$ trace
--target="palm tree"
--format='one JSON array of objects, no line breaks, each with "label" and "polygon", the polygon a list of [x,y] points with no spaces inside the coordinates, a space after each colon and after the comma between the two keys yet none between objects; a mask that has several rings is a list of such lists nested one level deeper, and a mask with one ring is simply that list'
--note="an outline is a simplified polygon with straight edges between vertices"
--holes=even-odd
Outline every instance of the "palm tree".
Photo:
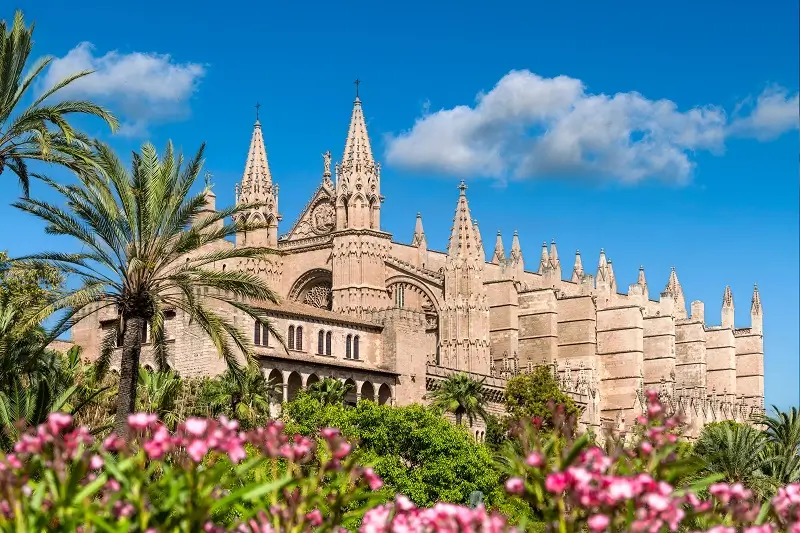
[{"label": "palm tree", "polygon": [[765,434],[752,426],[733,422],[723,422],[708,424],[703,430],[695,446],[694,454],[704,462],[704,474],[722,474],[724,483],[742,483],[762,497],[767,495],[773,490],[774,481],[765,473],[769,466],[768,442]]},{"label": "palm tree", "polygon": [[[189,194],[202,168],[203,146],[185,166],[182,154],[176,155],[170,142],[161,157],[149,142],[133,155],[130,172],[112,151],[102,143],[95,143],[97,167],[78,173],[79,185],[62,185],[44,176],[38,177],[66,202],[66,207],[26,197],[12,204],[47,222],[47,233],[71,236],[82,249],[80,253],[45,252],[22,258],[17,262],[35,269],[48,264],[76,277],[80,283],[57,294],[30,318],[37,323],[57,311],[66,311],[57,322],[51,335],[61,334],[77,322],[108,308],[117,311],[122,342],[119,390],[114,429],[124,433],[128,416],[135,409],[142,335],[149,325],[154,358],[159,369],[167,369],[167,344],[165,336],[165,310],[181,311],[207,334],[234,374],[241,375],[240,357],[252,358],[250,341],[228,318],[237,309],[273,328],[261,311],[243,301],[278,301],[274,292],[257,275],[232,269],[214,270],[215,263],[262,257],[275,251],[261,247],[233,247],[224,240],[239,232],[260,230],[267,225],[247,221],[245,216],[236,217],[236,222],[226,224],[225,220],[262,204],[242,204],[211,213],[205,210],[209,186],[197,194]],[[108,363],[117,333],[112,327],[104,339],[100,360]]]},{"label": "palm tree", "polygon": [[269,415],[270,401],[280,396],[279,388],[283,386],[276,382],[267,380],[258,366],[250,365],[244,370],[244,374],[240,380],[229,370],[217,378],[207,381],[204,385],[200,395],[200,404],[208,405],[213,416],[225,415],[239,420],[243,426],[253,426],[266,419]]},{"label": "palm tree", "polygon": [[317,381],[308,387],[307,394],[318,401],[322,405],[333,405],[342,404],[353,386],[350,384],[334,378],[327,377]]},{"label": "palm tree", "polygon": [[69,114],[93,115],[102,119],[115,131],[118,125],[117,120],[105,109],[86,101],[62,101],[48,106],[44,101],[80,78],[89,75],[91,71],[79,72],[60,81],[37,97],[27,109],[19,110],[22,100],[51,61],[50,57],[38,60],[25,75],[23,71],[31,53],[34,24],[26,28],[22,12],[17,10],[10,30],[5,20],[0,21],[0,94],[0,176],[7,167],[18,176],[23,192],[27,197],[29,188],[29,175],[26,160],[37,160],[56,163],[75,170],[84,170],[92,166],[92,159],[88,139],[81,133],[74,130],[66,119]]},{"label": "palm tree", "polygon": [[477,381],[464,373],[458,373],[450,376],[441,383],[440,387],[432,392],[430,397],[433,406],[454,414],[458,425],[462,425],[462,419],[466,415],[471,428],[476,417],[486,420],[489,414],[484,410],[487,402],[483,392],[483,381]]},{"label": "palm tree", "polygon": [[769,475],[774,478],[777,484],[784,485],[800,481],[800,414],[795,406],[790,411],[782,412],[775,406],[773,406],[774,415],[763,415],[756,417],[755,422],[764,426],[769,449]]},{"label": "palm tree", "polygon": [[157,414],[160,420],[170,427],[174,427],[178,421],[179,415],[176,407],[178,398],[182,391],[182,382],[179,376],[172,370],[160,371],[151,371],[143,367],[139,367],[138,385],[142,392],[138,398],[138,411]]}]

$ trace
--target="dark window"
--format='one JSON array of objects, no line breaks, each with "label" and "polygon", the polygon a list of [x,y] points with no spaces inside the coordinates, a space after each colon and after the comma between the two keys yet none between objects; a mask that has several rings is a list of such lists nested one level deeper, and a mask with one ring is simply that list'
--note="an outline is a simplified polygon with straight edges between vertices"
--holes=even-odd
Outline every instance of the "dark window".
[{"label": "dark window", "polygon": [[353,340],[353,359],[358,360],[359,358],[359,340],[360,340],[358,335],[356,335]]},{"label": "dark window", "polygon": [[317,353],[321,355],[324,353],[324,333],[321,329],[318,333],[318,348]]},{"label": "dark window", "polygon": [[345,356],[348,360],[352,357],[351,356],[352,335],[347,335],[346,340],[346,352]]},{"label": "dark window", "polygon": [[260,345],[261,343],[261,326],[260,322],[256,320],[254,324],[254,344],[256,345]]},{"label": "dark window", "polygon": [[329,330],[326,334],[326,339],[325,354],[327,355],[331,355],[332,351],[331,352],[332,338],[332,334]]},{"label": "dark window", "polygon": [[302,351],[303,349],[303,330],[302,326],[298,326],[296,329],[296,339],[295,346],[297,350]]},{"label": "dark window", "polygon": [[289,326],[288,333],[288,348],[290,349],[294,349],[295,334],[295,330],[294,326]]}]

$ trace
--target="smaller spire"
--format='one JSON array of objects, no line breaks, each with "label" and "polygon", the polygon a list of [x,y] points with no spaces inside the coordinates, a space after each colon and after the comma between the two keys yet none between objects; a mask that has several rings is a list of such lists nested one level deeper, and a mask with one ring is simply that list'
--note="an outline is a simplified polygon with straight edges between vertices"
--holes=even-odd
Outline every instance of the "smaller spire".
[{"label": "smaller spire", "polygon": [[640,265],[639,270],[637,281],[637,284],[641,285],[643,287],[647,286],[645,276],[644,269],[643,265]]},{"label": "smaller spire", "polygon": [[757,284],[755,283],[751,303],[751,315],[762,315],[762,309],[759,292]]},{"label": "smaller spire", "polygon": [[424,232],[421,213],[419,211],[416,216],[415,228],[414,235],[412,239],[412,246],[420,246],[424,244],[426,245],[426,237]]},{"label": "smaller spire", "polygon": [[482,238],[480,232],[478,222],[477,220],[473,219],[473,226],[477,247],[478,252],[481,258],[485,260],[485,253],[482,242]]},{"label": "smaller spire", "polygon": [[723,307],[727,307],[734,308],[733,294],[732,296],[731,286],[727,285],[724,292],[723,299]]},{"label": "smaller spire", "polygon": [[599,267],[603,267],[607,265],[607,260],[606,255],[604,251],[604,248],[601,248],[600,252],[600,256],[598,265]]},{"label": "smaller spire", "polygon": [[552,239],[550,249],[550,254],[549,254],[551,266],[555,268],[559,265],[559,261],[556,243],[555,239]]},{"label": "smaller spire", "polygon": [[511,259],[522,259],[521,247],[517,230],[514,230],[510,255]]},{"label": "smaller spire", "polygon": [[538,271],[539,274],[543,274],[545,272],[550,269],[550,264],[548,250],[546,240],[542,245],[541,257],[540,258],[540,263]]},{"label": "smaller spire", "polygon": [[571,280],[576,283],[580,283],[583,278],[584,274],[581,257],[580,251],[576,250],[575,260]]},{"label": "smaller spire", "polygon": [[496,242],[491,262],[495,264],[499,264],[505,260],[505,253],[501,233],[498,229],[496,238]]}]

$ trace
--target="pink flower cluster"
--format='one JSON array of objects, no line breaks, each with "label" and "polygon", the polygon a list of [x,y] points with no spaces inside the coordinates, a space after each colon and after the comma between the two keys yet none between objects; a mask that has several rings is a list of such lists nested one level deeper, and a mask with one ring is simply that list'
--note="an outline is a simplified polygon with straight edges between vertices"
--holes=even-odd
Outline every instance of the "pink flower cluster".
[{"label": "pink flower cluster", "polygon": [[498,533],[511,531],[502,515],[488,514],[482,505],[474,509],[452,504],[438,503],[432,508],[418,508],[409,499],[402,495],[398,495],[394,503],[381,506],[369,510],[364,516],[360,530],[361,533],[425,533],[429,532],[444,533]]}]

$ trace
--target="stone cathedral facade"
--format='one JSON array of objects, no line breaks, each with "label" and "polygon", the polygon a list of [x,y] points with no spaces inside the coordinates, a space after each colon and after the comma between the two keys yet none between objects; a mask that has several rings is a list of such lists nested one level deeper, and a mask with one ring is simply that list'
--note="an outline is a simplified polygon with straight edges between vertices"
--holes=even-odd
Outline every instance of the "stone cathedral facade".
[{"label": "stone cathedral facade", "polygon": [[[499,412],[506,379],[539,365],[548,365],[567,393],[583,406],[583,426],[624,430],[641,410],[644,390],[656,388],[671,408],[683,412],[693,433],[708,421],[746,418],[764,408],[762,309],[757,287],[749,303],[750,328],[734,327],[734,301],[729,287],[723,291],[720,325],[707,325],[703,301],[687,302],[674,268],[662,292],[651,290],[641,267],[636,284],[618,288],[611,259],[601,249],[595,272],[577,252],[571,266],[563,267],[555,241],[525,258],[515,231],[508,254],[499,231],[492,248],[486,247],[476,221],[472,220],[465,183],[454,189],[455,214],[446,251],[428,249],[421,214],[417,214],[410,242],[400,242],[381,229],[381,166],[373,156],[360,98],[355,98],[342,159],[332,166],[330,152],[324,154],[321,178],[300,215],[288,226],[279,209],[279,186],[271,174],[261,124],[255,123],[241,183],[235,187],[236,203],[264,202],[266,207],[241,215],[267,223],[268,229],[237,235],[235,243],[220,243],[216,246],[269,246],[283,253],[258,260],[215,264],[212,268],[244,270],[262,276],[281,297],[281,305],[253,302],[264,309],[283,338],[277,340],[255,321],[230,309],[223,309],[251,339],[265,375],[282,383],[286,400],[322,377],[335,377],[353,385],[348,402],[364,399],[400,405],[425,401],[427,393],[453,372],[466,372],[483,381],[492,409]],[[167,314],[171,366],[184,376],[216,374],[225,369],[211,342],[184,315]],[[88,357],[97,354],[104,329],[117,327],[114,315],[98,314],[74,328],[72,341],[83,346]],[[209,192],[207,210],[215,210],[215,195]],[[474,433],[481,439],[484,430],[476,426]],[[143,350],[143,365],[148,363],[147,349]]]}]

